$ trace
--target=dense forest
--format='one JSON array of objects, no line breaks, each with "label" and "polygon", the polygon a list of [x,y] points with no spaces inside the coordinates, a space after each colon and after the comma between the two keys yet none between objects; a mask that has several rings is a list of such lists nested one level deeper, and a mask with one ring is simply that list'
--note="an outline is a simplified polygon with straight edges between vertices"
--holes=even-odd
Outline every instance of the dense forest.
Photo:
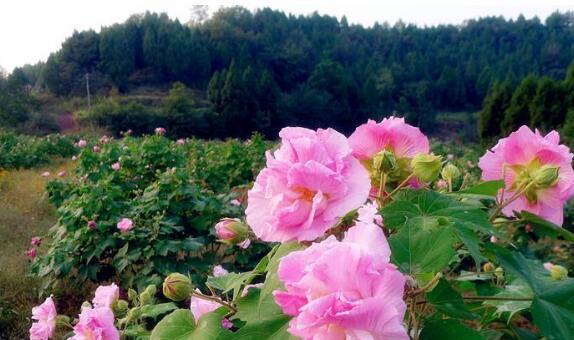
[{"label": "dense forest", "polygon": [[[347,20],[318,14],[296,16],[269,9],[252,12],[240,7],[220,9],[209,19],[199,22],[181,23],[163,14],[147,13],[133,16],[124,23],[102,28],[100,32],[91,31],[75,32],[46,62],[16,69],[10,76],[40,92],[48,92],[61,97],[84,96],[86,89],[85,77],[89,75],[92,92],[102,97],[115,93],[127,93],[139,87],[178,83],[172,90],[172,99],[180,97],[187,91],[198,93],[201,100],[183,100],[164,104],[162,110],[170,106],[198,127],[184,132],[204,136],[248,136],[254,129],[272,137],[280,126],[295,124],[313,127],[328,125],[346,132],[368,117],[379,117],[396,111],[405,114],[412,123],[431,131],[436,111],[476,111],[480,109],[486,94],[503,88],[508,93],[520,83],[524,91],[546,91],[538,86],[526,85],[521,80],[529,75],[544,76],[542,83],[565,79],[568,66],[574,58],[574,13],[555,13],[543,20],[520,17],[515,20],[493,17],[469,20],[462,24],[421,27],[400,22],[393,25],[379,24],[369,27],[348,24]],[[146,107],[114,107],[118,112],[146,110]],[[99,111],[111,109],[117,104],[105,99]],[[497,120],[497,129],[486,134],[498,134],[500,124]],[[99,120],[111,121],[100,112]],[[508,101],[519,101],[508,94]]]}]

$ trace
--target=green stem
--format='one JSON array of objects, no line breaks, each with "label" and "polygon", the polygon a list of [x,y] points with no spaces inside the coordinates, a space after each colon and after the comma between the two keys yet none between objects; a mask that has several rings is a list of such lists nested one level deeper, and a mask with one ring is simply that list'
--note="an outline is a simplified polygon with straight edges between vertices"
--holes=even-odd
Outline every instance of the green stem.
[{"label": "green stem", "polygon": [[237,310],[234,306],[227,302],[216,296],[211,296],[201,293],[193,291],[192,295],[205,300],[212,301],[216,302],[228,308],[232,312],[231,315],[236,314]]},{"label": "green stem", "polygon": [[412,173],[402,182],[384,199],[389,198],[390,198],[403,187],[415,176]]},{"label": "green stem", "polygon": [[491,223],[497,217],[504,208],[517,199],[533,185],[535,184],[535,182],[531,182],[522,189],[514,194],[510,199],[505,202],[502,202],[496,209],[491,216],[490,219]]}]

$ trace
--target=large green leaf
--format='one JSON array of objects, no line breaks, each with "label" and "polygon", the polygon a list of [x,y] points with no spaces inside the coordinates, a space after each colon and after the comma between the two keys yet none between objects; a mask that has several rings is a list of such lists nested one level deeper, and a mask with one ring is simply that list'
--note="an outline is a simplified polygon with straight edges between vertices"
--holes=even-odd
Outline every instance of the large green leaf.
[{"label": "large green leaf", "polygon": [[435,288],[431,291],[427,293],[427,300],[439,311],[449,316],[462,319],[475,319],[477,316],[469,311],[465,305],[461,296],[458,292],[454,290],[446,280],[441,279]]},{"label": "large green leaf", "polygon": [[233,299],[234,301],[239,294],[243,285],[249,282],[257,275],[250,271],[251,272],[237,273],[229,273],[225,275],[217,277],[208,277],[206,284],[210,287],[221,291],[225,293],[233,291]]},{"label": "large green leaf", "polygon": [[174,310],[178,308],[173,302],[168,302],[170,303],[165,303],[150,305],[146,305],[142,307],[141,306],[140,312],[142,317],[145,317],[156,318],[161,315],[165,314]]},{"label": "large green leaf", "polygon": [[424,231],[430,231],[448,228],[466,245],[468,250],[478,264],[485,259],[480,253],[481,241],[476,232],[480,232],[491,235],[495,235],[496,231],[488,219],[488,215],[479,207],[467,204],[448,196],[430,191],[418,190],[420,191],[409,191],[397,197],[395,201],[382,209],[385,224],[386,228],[400,230],[404,228],[420,228]]},{"label": "large green leaf", "polygon": [[287,330],[289,323],[290,317],[283,315],[279,315],[274,317],[266,319],[262,321],[250,323],[247,324],[230,337],[226,336],[225,337],[221,336],[218,340],[253,340],[257,339],[274,340],[293,340],[298,339],[287,332]]},{"label": "large green leaf", "polygon": [[548,339],[574,339],[574,280],[568,279],[536,295],[532,304],[532,313],[534,322]]},{"label": "large green leaf", "polygon": [[[508,300],[486,300],[483,304],[492,306],[496,308],[496,315],[500,316],[504,313],[509,313],[508,321],[512,318],[515,314],[523,310],[530,308],[532,301]],[[512,298],[532,298],[533,293],[529,286],[521,280],[517,279],[510,284],[505,286],[504,290],[494,295],[495,297]]]},{"label": "large green leaf", "polygon": [[196,325],[193,315],[189,309],[179,309],[164,318],[156,325],[151,334],[150,340],[206,340],[229,339],[233,333],[223,328],[221,322],[226,311],[223,307],[213,312],[203,315]]},{"label": "large green leaf", "polygon": [[462,339],[467,340],[484,340],[485,338],[478,332],[464,325],[458,321],[453,319],[445,319],[441,320],[427,320],[420,334],[420,340],[458,340]]},{"label": "large green leaf", "polygon": [[563,228],[536,215],[526,211],[520,212],[520,216],[522,220],[528,223],[532,226],[535,233],[541,236],[548,236],[554,238],[560,236],[569,241],[574,242],[574,234],[571,232]]},{"label": "large green leaf", "polygon": [[420,274],[427,273],[435,273],[440,271],[446,267],[453,258],[455,254],[452,246],[455,240],[454,234],[450,228],[442,228],[435,230],[423,230],[423,228],[414,224],[409,224],[397,233],[393,235],[389,238],[389,242],[392,252],[392,262],[396,264],[403,272],[415,277]]}]

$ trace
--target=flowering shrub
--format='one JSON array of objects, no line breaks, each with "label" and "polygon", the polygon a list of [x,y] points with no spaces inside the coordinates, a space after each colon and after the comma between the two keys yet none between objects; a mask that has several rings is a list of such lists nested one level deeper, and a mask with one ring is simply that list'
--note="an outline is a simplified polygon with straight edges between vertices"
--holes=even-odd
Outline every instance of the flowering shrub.
[{"label": "flowering shrub", "polygon": [[[239,269],[246,268],[259,258],[268,247],[258,242],[237,254],[232,246],[218,242],[212,227],[221,217],[240,216],[243,206],[229,203],[241,194],[232,190],[230,185],[245,184],[251,179],[246,173],[252,173],[256,164],[246,164],[236,170],[244,172],[243,176],[228,185],[220,184],[213,185],[203,180],[211,175],[195,178],[195,159],[190,158],[190,145],[177,144],[161,135],[142,138],[127,137],[120,140],[101,140],[97,152],[91,145],[83,146],[77,160],[76,172],[60,180],[49,182],[48,189],[50,199],[57,206],[58,222],[50,231],[32,264],[32,273],[42,278],[46,288],[66,278],[81,283],[87,280],[95,282],[116,280],[125,288],[135,285],[140,288],[152,283],[160,283],[165,275],[175,271],[193,275],[195,283],[203,282],[214,264],[224,261]],[[230,144],[243,145],[239,142],[230,141],[222,144],[221,149],[228,149]],[[221,172],[219,168],[213,165],[203,170]],[[226,161],[219,159],[214,161],[224,167]],[[223,189],[220,193],[213,192],[212,188]]]},{"label": "flowering shrub", "polygon": [[[397,125],[408,134],[421,132],[392,117],[378,124],[371,122],[358,128],[352,143],[334,130],[283,129],[278,150],[268,154],[267,163],[248,195],[247,219],[256,236],[269,241],[280,241],[250,271],[240,272],[226,264],[212,266],[213,275],[208,277],[204,285],[194,289],[184,267],[176,268],[163,282],[163,297],[156,293],[156,285],[150,285],[139,294],[130,289],[118,295],[127,297],[129,301],[112,299],[111,308],[116,323],[110,324],[110,307],[84,306],[75,327],[63,321],[61,325],[79,334],[87,318],[92,317],[99,331],[126,338],[177,339],[475,339],[527,338],[574,339],[574,280],[568,276],[568,268],[558,263],[549,263],[521,245],[525,234],[533,240],[544,237],[571,247],[574,235],[543,217],[561,216],[566,196],[557,196],[561,200],[545,207],[553,211],[541,217],[528,205],[514,205],[524,198],[531,204],[545,201],[544,191],[568,188],[572,170],[570,151],[559,145],[558,135],[553,132],[545,137],[524,127],[483,156],[480,163],[486,181],[466,181],[467,174],[456,166],[454,157],[430,154],[426,138],[395,137]],[[227,242],[235,244],[245,237],[241,221],[226,219],[217,224],[218,234]],[[517,135],[530,135],[524,148],[505,149]],[[379,147],[360,160],[365,168],[357,168],[359,149],[367,144]],[[148,218],[135,217],[130,235],[154,215],[144,215]],[[411,144],[412,154],[390,142],[394,138]],[[372,128],[377,132],[360,138],[356,134]],[[150,206],[138,206],[147,213]],[[99,287],[100,294],[111,289]],[[179,185],[168,188],[176,193]],[[504,209],[513,204],[515,208],[511,211]],[[507,178],[506,167],[513,171]],[[106,308],[101,314],[93,309]],[[137,197],[131,205],[138,205]],[[115,234],[120,239],[128,236]]]},{"label": "flowering shrub", "polygon": [[0,132],[0,169],[21,168],[29,168],[48,163],[51,156],[71,157],[76,150],[73,137],[57,135],[50,135],[43,137],[35,137],[22,135],[6,132]]}]

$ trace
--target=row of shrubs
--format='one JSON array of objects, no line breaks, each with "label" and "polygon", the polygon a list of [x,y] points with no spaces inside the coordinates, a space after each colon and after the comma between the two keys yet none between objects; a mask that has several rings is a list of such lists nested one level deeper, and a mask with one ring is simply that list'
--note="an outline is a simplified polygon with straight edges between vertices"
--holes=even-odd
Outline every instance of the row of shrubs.
[{"label": "row of shrubs", "polygon": [[50,159],[55,156],[64,157],[71,157],[74,153],[76,149],[74,145],[75,137],[56,134],[40,137],[17,134],[12,132],[0,132],[0,169],[23,168],[29,168],[49,163]]},{"label": "row of shrubs", "polygon": [[[105,138],[81,143],[82,149],[77,156],[75,170],[68,176],[49,182],[47,190],[51,201],[57,208],[58,221],[50,230],[46,241],[38,250],[38,255],[32,265],[32,273],[42,278],[45,288],[53,288],[62,282],[83,284],[87,281],[102,282],[113,280],[127,287],[134,286],[141,288],[151,284],[158,284],[170,272],[188,272],[197,284],[203,283],[207,274],[215,264],[225,263],[229,268],[240,270],[252,267],[269,247],[256,243],[239,252],[218,242],[212,228],[222,217],[240,217],[243,212],[244,186],[251,182],[264,163],[264,151],[272,145],[256,135],[246,142],[237,140],[217,141],[183,140],[173,141],[162,136],[162,128],[159,134],[138,138],[127,136],[119,140]],[[126,234],[117,226],[122,219],[130,219],[134,229]]]}]

